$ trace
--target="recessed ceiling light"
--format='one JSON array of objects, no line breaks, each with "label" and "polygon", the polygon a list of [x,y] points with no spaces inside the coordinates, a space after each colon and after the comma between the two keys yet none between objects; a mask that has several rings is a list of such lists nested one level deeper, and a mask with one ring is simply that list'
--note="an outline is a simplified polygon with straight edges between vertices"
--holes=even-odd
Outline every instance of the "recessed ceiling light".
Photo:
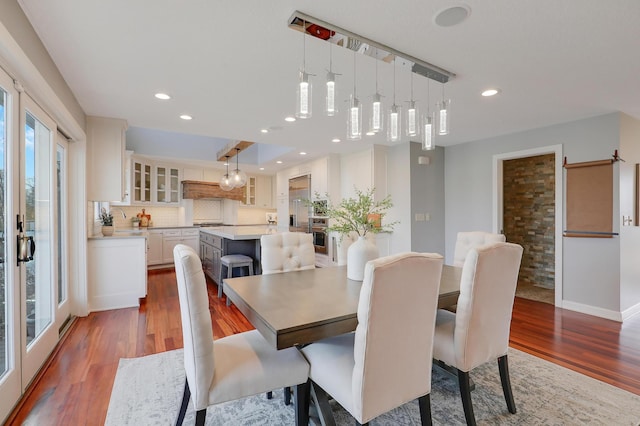
[{"label": "recessed ceiling light", "polygon": [[298,154],[305,156],[303,155],[307,155],[307,153],[303,151],[302,151]]},{"label": "recessed ceiling light", "polygon": [[184,120],[192,120],[193,117],[189,115],[185,114],[181,115],[180,114],[180,118]]},{"label": "recessed ceiling light", "polygon": [[461,23],[469,17],[471,10],[468,6],[464,5],[459,5],[457,6],[449,7],[438,12],[434,18],[434,22],[439,26],[444,27],[449,27],[457,25]]},{"label": "recessed ceiling light", "polygon": [[264,167],[260,167],[259,170],[261,170],[261,171],[266,169]]},{"label": "recessed ceiling light", "polygon": [[290,122],[295,122],[296,120],[296,118],[291,116],[287,116],[286,118],[285,116],[285,121]]},{"label": "recessed ceiling light", "polygon": [[280,160],[276,161],[277,164],[281,164],[284,163]]},{"label": "recessed ceiling light", "polygon": [[334,143],[338,143],[342,141],[338,138],[336,138],[332,139],[333,144]]},{"label": "recessed ceiling light", "polygon": [[365,134],[368,136],[371,136],[375,135],[375,132],[371,131],[369,131]]},{"label": "recessed ceiling light", "polygon": [[270,131],[267,129],[261,129],[261,131],[260,129],[261,133],[267,133]]},{"label": "recessed ceiling light", "polygon": [[168,100],[171,99],[171,96],[165,93],[156,93],[155,96],[158,99],[164,100]]},{"label": "recessed ceiling light", "polygon": [[481,95],[485,97],[488,97],[493,96],[499,93],[500,93],[500,89],[492,88],[494,89],[488,89],[482,92]]}]

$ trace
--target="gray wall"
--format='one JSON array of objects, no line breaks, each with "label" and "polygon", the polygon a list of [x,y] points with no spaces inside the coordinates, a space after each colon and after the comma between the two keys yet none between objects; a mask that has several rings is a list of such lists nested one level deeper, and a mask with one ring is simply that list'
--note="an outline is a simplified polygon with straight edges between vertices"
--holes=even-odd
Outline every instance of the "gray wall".
[{"label": "gray wall", "polygon": [[[606,115],[529,131],[449,147],[445,148],[445,201],[446,219],[445,226],[446,256],[448,264],[452,261],[457,231],[472,230],[492,230],[493,216],[492,185],[493,155],[559,144],[563,145],[563,155],[572,163],[610,158],[615,149],[619,149],[619,113]],[[584,238],[563,238],[563,300],[617,312],[620,310],[620,239],[616,237],[608,239]],[[614,166],[614,183],[613,228],[616,233],[620,230],[619,168]]]},{"label": "gray wall", "polygon": [[[410,143],[410,152],[411,194],[411,209],[410,213],[411,227],[411,250],[419,252],[435,252],[445,255],[445,232],[444,177],[444,148],[438,147],[432,151],[423,151],[420,143]],[[418,159],[421,155],[430,159],[430,165],[418,165]],[[431,218],[427,221],[416,221],[416,214],[428,214]]]},{"label": "gray wall", "polygon": [[[0,0],[0,20],[16,42],[35,66],[70,112],[79,125],[86,130],[85,119],[85,113],[64,79],[28,20],[16,0]],[[6,71],[11,73],[11,69]]]}]

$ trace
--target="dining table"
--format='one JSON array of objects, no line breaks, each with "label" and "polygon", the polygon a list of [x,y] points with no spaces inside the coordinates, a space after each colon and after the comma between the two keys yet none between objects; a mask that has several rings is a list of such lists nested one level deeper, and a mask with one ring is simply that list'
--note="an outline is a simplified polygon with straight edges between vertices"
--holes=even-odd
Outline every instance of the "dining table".
[{"label": "dining table", "polygon": [[[326,338],[354,331],[357,325],[357,309],[362,282],[348,279],[346,265],[328,267],[224,279],[224,292],[227,297],[272,346],[278,350],[299,345],[304,345]],[[442,272],[439,293],[438,308],[444,308],[456,304],[459,293],[462,268],[444,264]]]}]

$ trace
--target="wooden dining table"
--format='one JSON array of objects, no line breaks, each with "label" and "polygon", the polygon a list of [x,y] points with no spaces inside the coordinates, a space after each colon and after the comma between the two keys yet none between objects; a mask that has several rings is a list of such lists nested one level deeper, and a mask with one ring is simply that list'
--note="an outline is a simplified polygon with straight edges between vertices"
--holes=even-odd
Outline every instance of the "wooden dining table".
[{"label": "wooden dining table", "polygon": [[[274,348],[279,349],[311,343],[327,337],[335,336],[355,330],[357,325],[357,309],[362,281],[348,280],[346,266],[338,266],[298,271],[224,279],[224,293]],[[462,268],[444,265],[441,278],[438,307],[443,308],[457,303]]]}]

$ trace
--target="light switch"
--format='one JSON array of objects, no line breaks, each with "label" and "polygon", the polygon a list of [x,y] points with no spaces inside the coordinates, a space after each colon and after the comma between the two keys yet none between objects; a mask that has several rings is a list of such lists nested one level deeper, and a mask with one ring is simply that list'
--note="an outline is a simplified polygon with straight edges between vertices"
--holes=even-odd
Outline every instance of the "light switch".
[{"label": "light switch", "polygon": [[415,216],[415,221],[419,222],[420,221],[425,221],[425,214],[421,213],[416,213]]},{"label": "light switch", "polygon": [[424,215],[425,219],[423,220],[427,221],[430,221],[430,215],[429,213],[425,213]]}]

